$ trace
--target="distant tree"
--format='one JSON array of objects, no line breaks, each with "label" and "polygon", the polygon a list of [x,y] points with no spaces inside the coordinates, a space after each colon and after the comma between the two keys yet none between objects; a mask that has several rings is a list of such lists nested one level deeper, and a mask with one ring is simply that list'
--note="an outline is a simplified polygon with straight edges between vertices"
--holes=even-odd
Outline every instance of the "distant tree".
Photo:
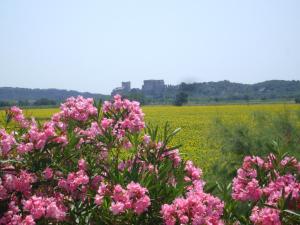
[{"label": "distant tree", "polygon": [[5,107],[10,106],[13,104],[11,102],[7,101],[2,101],[1,99],[0,103],[0,107]]},{"label": "distant tree", "polygon": [[35,106],[48,105],[55,105],[57,104],[55,100],[51,100],[46,98],[43,98],[36,100],[34,103]]},{"label": "distant tree", "polygon": [[247,95],[245,95],[241,98],[244,100],[248,102],[250,99],[251,98]]},{"label": "distant tree", "polygon": [[295,98],[295,103],[300,104],[300,96],[298,97]]},{"label": "distant tree", "polygon": [[29,106],[30,104],[28,100],[19,100],[17,104],[19,105],[17,106]]},{"label": "distant tree", "polygon": [[131,89],[130,92],[123,96],[124,97],[130,100],[132,100],[140,102],[141,106],[142,105],[146,104],[146,99],[144,95],[141,91],[141,90],[134,88],[135,89]]},{"label": "distant tree", "polygon": [[188,94],[187,94],[184,92],[179,92],[176,96],[175,98],[174,105],[178,106],[182,106],[184,104],[188,102]]}]

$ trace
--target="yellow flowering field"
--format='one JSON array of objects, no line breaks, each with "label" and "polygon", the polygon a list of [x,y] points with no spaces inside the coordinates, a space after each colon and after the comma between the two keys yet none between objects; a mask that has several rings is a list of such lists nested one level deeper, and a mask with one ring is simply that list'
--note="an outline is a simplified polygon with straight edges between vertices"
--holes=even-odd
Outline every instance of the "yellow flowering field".
[{"label": "yellow flowering field", "polygon": [[[258,112],[265,112],[270,113],[281,112],[286,110],[293,111],[300,111],[300,105],[294,104],[258,104],[256,105],[220,105],[198,106],[185,106],[181,107],[171,106],[144,106],[143,110],[146,115],[145,120],[149,123],[155,125],[163,126],[168,121],[173,129],[180,127],[182,130],[178,133],[174,144],[183,144],[181,152],[189,159],[191,159],[195,162],[205,171],[209,170],[215,161],[220,155],[219,147],[213,138],[214,134],[213,129],[213,123],[214,119],[219,118],[230,123],[235,123],[240,121],[247,122],[251,127],[251,121],[253,113]],[[51,115],[60,110],[57,108],[51,108],[49,109],[25,109],[24,112],[27,117],[36,117],[37,119],[44,120],[48,119]],[[1,114],[3,117],[4,113],[2,110]]]}]

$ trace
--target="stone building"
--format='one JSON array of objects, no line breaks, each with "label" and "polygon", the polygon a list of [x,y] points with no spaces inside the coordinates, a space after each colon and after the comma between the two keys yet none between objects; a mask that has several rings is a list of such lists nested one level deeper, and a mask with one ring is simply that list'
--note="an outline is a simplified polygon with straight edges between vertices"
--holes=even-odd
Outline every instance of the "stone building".
[{"label": "stone building", "polygon": [[144,80],[144,83],[142,87],[142,93],[143,93],[145,97],[158,98],[160,98],[164,96],[165,86],[164,80]]},{"label": "stone building", "polygon": [[114,88],[111,93],[111,96],[113,96],[117,94],[124,95],[128,94],[130,92],[131,88],[131,82],[129,81],[125,82],[122,82],[122,86],[120,87]]}]

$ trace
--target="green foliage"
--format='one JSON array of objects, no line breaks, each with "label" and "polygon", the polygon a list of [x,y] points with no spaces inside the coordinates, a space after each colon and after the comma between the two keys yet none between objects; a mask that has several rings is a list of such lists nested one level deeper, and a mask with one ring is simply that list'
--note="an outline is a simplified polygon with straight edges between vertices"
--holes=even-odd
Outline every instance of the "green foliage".
[{"label": "green foliage", "polygon": [[175,98],[174,105],[178,106],[182,106],[182,105],[187,103],[188,101],[188,95],[186,93],[182,92],[181,92],[177,94]]},{"label": "green foliage", "polygon": [[251,155],[264,156],[272,152],[281,151],[287,152],[293,155],[298,159],[300,159],[300,115],[298,111],[290,111],[286,110],[280,113],[262,112],[254,112],[250,124],[249,121],[225,121],[220,118],[214,119],[214,126],[212,127],[213,139],[215,142],[220,144],[220,150],[222,153],[221,157],[213,167],[213,170],[218,174],[227,174],[228,176],[224,177],[217,175],[218,179],[229,182],[235,174],[236,169],[238,168],[242,159],[247,155]]},{"label": "green foliage", "polygon": [[[295,153],[298,158],[300,154],[296,154],[300,151],[299,140],[300,142],[300,125],[299,116],[295,112],[287,111],[288,110],[282,112],[273,114],[269,113],[256,112],[253,114],[251,123],[239,121],[229,124],[224,122],[220,119],[215,119],[215,127],[216,135],[222,146],[221,150],[225,152],[229,151],[241,156],[250,155],[256,155],[261,156],[273,151],[278,147],[287,151]],[[273,145],[275,140],[278,144],[278,146]]]},{"label": "green foliage", "polygon": [[9,101],[7,101],[1,100],[0,103],[0,107],[8,107],[13,105],[13,103]]},{"label": "green foliage", "polygon": [[138,89],[131,89],[128,93],[123,96],[124,97],[130,100],[132,100],[140,102],[141,105],[145,105],[147,102],[147,100],[142,92]]},{"label": "green foliage", "polygon": [[35,106],[52,105],[57,105],[57,102],[54,100],[49,99],[45,98],[43,98],[36,100],[34,103]]},{"label": "green foliage", "polygon": [[55,89],[34,89],[24,88],[4,87],[0,87],[0,100],[11,101],[28,100],[32,101],[37,100],[43,98],[45,98],[53,100],[60,102],[64,101],[67,98],[74,96],[78,96],[80,95],[86,98],[103,99],[109,99],[110,96],[106,95],[98,94],[94,94],[87,92],[80,92],[71,90]]}]

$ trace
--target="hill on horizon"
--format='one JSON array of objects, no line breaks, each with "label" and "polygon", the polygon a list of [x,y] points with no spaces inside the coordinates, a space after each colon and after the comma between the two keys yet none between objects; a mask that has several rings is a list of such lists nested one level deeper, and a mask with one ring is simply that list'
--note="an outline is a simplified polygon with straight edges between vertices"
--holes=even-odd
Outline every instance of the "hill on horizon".
[{"label": "hill on horizon", "polygon": [[0,87],[0,100],[5,101],[20,101],[25,100],[34,101],[42,98],[46,98],[52,100],[54,100],[60,102],[72,96],[76,96],[80,95],[86,98],[102,99],[106,99],[110,96],[96,93],[85,92],[81,92],[73,90],[57,89],[53,88],[45,89],[39,89],[37,88],[33,89],[29,88],[7,87]]},{"label": "hill on horizon", "polygon": [[293,80],[289,81],[285,80],[270,80],[253,84],[249,84],[237,83],[224,80],[225,81],[213,82],[191,83],[181,83],[180,85],[172,86],[167,86],[165,93],[165,96],[173,96],[179,92],[184,92],[188,94],[189,98],[198,98],[202,99],[209,98],[215,98],[227,100],[238,100],[261,99],[292,99],[300,96],[300,81]]},{"label": "hill on horizon", "polygon": [[[270,80],[253,84],[247,84],[232,82],[226,80],[222,81],[214,82],[183,83],[176,85],[166,85],[161,97],[155,99],[159,102],[163,102],[166,99],[174,99],[177,93],[182,92],[188,94],[189,98],[206,99],[242,100],[257,99],[292,99],[300,96],[300,80],[293,80],[289,81],[285,80]],[[21,101],[25,100],[30,101],[35,101],[44,98],[58,102],[62,102],[68,97],[81,95],[86,98],[93,98],[97,100],[100,99],[105,100],[110,98],[110,95],[106,95],[97,93],[81,92],[73,90],[57,89],[53,88],[45,89],[41,89],[37,88],[33,89],[29,88],[7,87],[0,87],[0,101]],[[131,90],[141,92],[141,89],[135,88]]]}]

